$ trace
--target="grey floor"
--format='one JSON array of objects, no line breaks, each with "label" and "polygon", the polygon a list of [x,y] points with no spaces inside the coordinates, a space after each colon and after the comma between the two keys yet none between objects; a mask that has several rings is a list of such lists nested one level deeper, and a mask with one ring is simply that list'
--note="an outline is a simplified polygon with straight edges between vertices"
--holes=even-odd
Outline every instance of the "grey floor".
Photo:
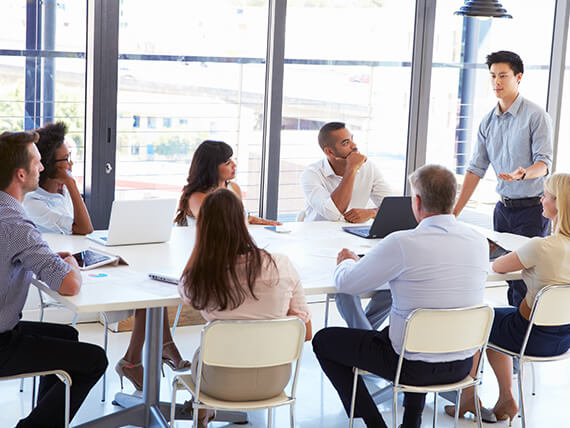
[{"label": "grey floor", "polygon": [[[314,356],[309,342],[305,346],[298,390],[298,402],[295,410],[297,427],[325,428],[348,427],[348,421],[337,396],[328,380],[324,377]],[[537,396],[526,394],[527,424],[528,428],[541,427],[557,428],[570,427],[567,410],[570,400],[570,361],[536,365]],[[108,356],[110,362],[107,388],[108,398],[105,403],[100,402],[101,382],[97,384],[74,419],[73,424],[84,422],[101,415],[112,412],[116,409],[111,403],[113,394],[120,390],[119,379],[113,369],[114,365],[121,356],[128,343],[129,333],[111,333]],[[19,393],[19,381],[0,382],[0,427],[14,427],[18,419],[30,411],[31,381],[27,379],[24,393]],[[188,358],[192,356],[199,340],[200,326],[179,327],[176,332],[176,341],[183,354]],[[497,393],[497,386],[488,364],[481,393],[484,406],[493,406]],[[103,337],[102,327],[97,323],[78,325],[81,340],[101,344]],[[266,427],[267,411],[249,411],[249,423],[245,425],[232,425],[220,422],[212,423],[210,427]],[[318,301],[311,304],[314,332],[323,327],[324,304]],[[453,419],[444,414],[442,400],[438,400],[438,427],[453,427]],[[289,427],[288,410],[284,408],[276,410],[274,427]],[[504,300],[505,288],[488,289],[487,300],[493,304],[498,304]],[[169,399],[172,372],[166,367],[166,378],[162,380],[161,395],[165,401]],[[433,413],[433,398],[429,396],[423,418],[423,427],[430,427]],[[390,401],[379,407],[389,426],[392,421]],[[330,325],[344,325],[333,307]],[[470,418],[460,420],[459,427],[475,427],[474,420]],[[513,427],[521,427],[520,418],[513,420]],[[494,427],[508,427],[508,422],[499,422]],[[190,427],[191,423],[179,422],[178,427]],[[130,392],[135,389],[127,382],[126,391]],[[525,390],[530,392],[530,382],[525,382]],[[363,423],[359,420],[354,426],[363,427]],[[181,394],[179,401],[190,398]],[[400,402],[399,417],[402,410]]]}]

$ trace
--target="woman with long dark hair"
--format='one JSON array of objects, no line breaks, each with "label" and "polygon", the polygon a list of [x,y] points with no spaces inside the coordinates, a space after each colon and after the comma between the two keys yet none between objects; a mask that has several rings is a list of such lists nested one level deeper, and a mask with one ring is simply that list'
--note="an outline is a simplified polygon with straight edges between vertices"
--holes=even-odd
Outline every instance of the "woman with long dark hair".
[{"label": "woman with long dark hair", "polygon": [[[184,301],[200,311],[207,321],[223,319],[267,319],[280,318],[290,315],[298,317],[307,324],[307,340],[311,338],[310,315],[298,274],[286,255],[272,254],[256,246],[247,229],[241,202],[231,190],[220,189],[207,195],[202,202],[196,226],[196,244],[182,275],[179,285],[179,291]],[[287,365],[260,369],[238,369],[204,366],[201,391],[221,399],[235,401],[258,400],[275,396],[281,392],[289,380],[291,367]],[[192,364],[192,376],[196,377],[198,349]]]},{"label": "woman with long dark hair", "polygon": [[[178,226],[187,226],[189,218],[197,218],[203,200],[210,193],[221,188],[230,189],[241,201],[242,195],[240,187],[234,181],[236,174],[236,164],[232,158],[233,151],[230,145],[220,141],[206,140],[201,143],[194,153],[187,178],[187,183],[184,187],[181,196],[175,222]],[[282,223],[252,216],[248,216],[248,223],[253,224],[278,225]]]}]

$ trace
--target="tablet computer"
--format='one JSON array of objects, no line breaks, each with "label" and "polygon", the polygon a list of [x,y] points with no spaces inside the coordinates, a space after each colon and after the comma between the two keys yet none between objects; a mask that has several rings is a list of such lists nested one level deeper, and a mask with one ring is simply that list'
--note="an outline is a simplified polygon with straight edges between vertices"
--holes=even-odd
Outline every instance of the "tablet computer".
[{"label": "tablet computer", "polygon": [[80,270],[87,270],[92,269],[108,264],[112,263],[118,260],[118,257],[105,254],[90,249],[86,249],[73,254],[72,255],[76,260],[79,266]]}]

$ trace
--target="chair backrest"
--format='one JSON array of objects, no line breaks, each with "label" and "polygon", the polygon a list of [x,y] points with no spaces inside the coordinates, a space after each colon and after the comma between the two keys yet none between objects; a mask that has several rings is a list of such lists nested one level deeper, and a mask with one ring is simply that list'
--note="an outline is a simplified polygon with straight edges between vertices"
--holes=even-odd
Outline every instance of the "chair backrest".
[{"label": "chair backrest", "polygon": [[261,320],[231,320],[215,321],[206,325],[202,331],[200,357],[203,364],[233,368],[270,367],[294,362],[300,357],[305,337],[305,324],[295,316],[283,319]]},{"label": "chair backrest", "polygon": [[545,287],[539,291],[533,305],[530,318],[535,325],[546,326],[555,326],[559,325],[570,324],[570,285],[553,285]]},{"label": "chair backrest", "polygon": [[494,315],[493,309],[487,304],[467,307],[451,309],[416,309],[407,316],[402,350],[402,354],[406,351],[411,352],[434,353],[446,353],[463,351],[483,347],[487,342]]}]

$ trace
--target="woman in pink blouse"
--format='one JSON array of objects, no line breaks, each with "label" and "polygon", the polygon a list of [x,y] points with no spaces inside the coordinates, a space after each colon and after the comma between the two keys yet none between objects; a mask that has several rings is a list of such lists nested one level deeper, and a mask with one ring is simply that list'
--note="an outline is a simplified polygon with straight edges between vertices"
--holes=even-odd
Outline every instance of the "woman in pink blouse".
[{"label": "woman in pink blouse", "polygon": [[[241,202],[231,190],[220,189],[206,196],[201,206],[196,229],[196,244],[183,273],[179,286],[179,291],[184,301],[200,311],[207,321],[223,319],[272,319],[295,315],[307,324],[307,341],[311,338],[310,314],[298,275],[287,256],[278,254],[271,255],[266,251],[257,247],[248,232]],[[289,381],[291,368],[289,364],[282,366],[257,369],[239,369],[204,366],[201,388],[207,394],[226,400],[237,401],[265,399],[280,394]],[[192,363],[192,375],[195,380],[198,350]]]}]

